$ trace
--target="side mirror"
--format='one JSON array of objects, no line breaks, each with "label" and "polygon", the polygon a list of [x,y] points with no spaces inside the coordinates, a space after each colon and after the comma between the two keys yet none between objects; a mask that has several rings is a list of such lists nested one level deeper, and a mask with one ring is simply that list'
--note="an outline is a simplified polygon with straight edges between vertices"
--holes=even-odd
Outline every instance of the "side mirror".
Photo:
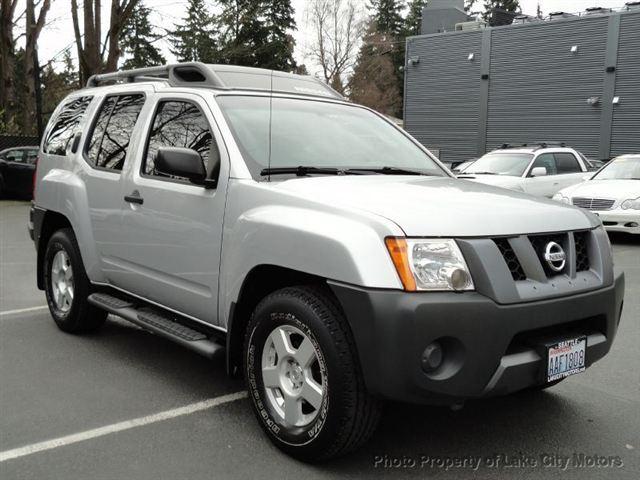
[{"label": "side mirror", "polygon": [[532,177],[536,177],[547,176],[547,169],[544,167],[536,167],[531,170],[530,176]]},{"label": "side mirror", "polygon": [[208,187],[207,174],[204,163],[199,153],[192,149],[177,147],[163,147],[158,149],[155,160],[154,167],[157,172],[162,174],[187,178],[190,182]]}]

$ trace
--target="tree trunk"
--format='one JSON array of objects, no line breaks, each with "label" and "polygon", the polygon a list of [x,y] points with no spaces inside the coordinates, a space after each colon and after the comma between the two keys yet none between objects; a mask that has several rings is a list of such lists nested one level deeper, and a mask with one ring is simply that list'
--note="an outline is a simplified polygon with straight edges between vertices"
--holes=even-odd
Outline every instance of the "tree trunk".
[{"label": "tree trunk", "polygon": [[[81,35],[77,0],[71,0],[71,8],[76,46],[78,53],[80,69],[79,82],[83,86],[91,75],[109,71],[117,70],[117,63],[122,53],[119,44],[121,32],[139,0],[111,0],[110,15],[110,24],[105,41],[103,43],[100,25],[101,19],[101,0],[83,0],[83,31]],[[107,57],[105,62],[105,53]]]},{"label": "tree trunk", "polygon": [[17,0],[0,0],[0,107],[3,117],[0,117],[0,121],[4,120],[5,123],[9,123],[11,115],[15,106],[14,67],[14,50],[13,27],[14,15],[17,3]]},{"label": "tree trunk", "polygon": [[36,83],[39,76],[37,58],[37,44],[39,36],[44,26],[47,12],[50,6],[50,0],[43,0],[39,15],[36,20],[35,6],[34,0],[26,0],[26,7],[25,49],[24,62],[25,82],[26,92],[24,104],[22,107],[22,119],[23,133],[28,134],[36,133],[37,127],[36,89],[41,87]]}]

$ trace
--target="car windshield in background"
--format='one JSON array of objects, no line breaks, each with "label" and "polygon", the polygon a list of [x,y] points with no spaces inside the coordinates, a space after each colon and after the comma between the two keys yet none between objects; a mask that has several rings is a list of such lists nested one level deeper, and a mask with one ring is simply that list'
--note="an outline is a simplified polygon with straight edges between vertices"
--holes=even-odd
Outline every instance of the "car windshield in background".
[{"label": "car windshield in background", "polygon": [[[226,95],[216,98],[231,128],[239,147],[254,178],[261,178],[262,169],[285,169],[303,166],[302,173],[315,173],[312,169],[336,169],[341,172],[354,169],[366,174],[396,173],[400,170],[412,171],[429,175],[446,176],[444,170],[420,148],[401,132],[369,110],[355,106],[320,101],[254,96]],[[271,150],[271,159],[269,163],[269,146]]]},{"label": "car windshield in background", "polygon": [[635,156],[631,157],[619,157],[614,159],[598,173],[592,178],[596,180],[633,179],[636,180],[640,180],[640,156]]},{"label": "car windshield in background", "polygon": [[515,176],[521,176],[533,158],[533,154],[521,153],[499,152],[501,153],[492,153],[485,155],[477,160],[470,166],[464,170],[463,174],[493,174]]}]

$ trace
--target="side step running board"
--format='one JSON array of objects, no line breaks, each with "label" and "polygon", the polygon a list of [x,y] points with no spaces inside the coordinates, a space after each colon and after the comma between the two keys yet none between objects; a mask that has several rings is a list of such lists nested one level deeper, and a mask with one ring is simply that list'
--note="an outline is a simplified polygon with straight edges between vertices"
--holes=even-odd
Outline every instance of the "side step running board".
[{"label": "side step running board", "polygon": [[175,321],[166,313],[150,306],[137,307],[136,302],[126,300],[104,293],[93,293],[88,298],[88,302],[95,306],[105,310],[137,325],[205,356],[211,358],[224,347],[203,333]]}]

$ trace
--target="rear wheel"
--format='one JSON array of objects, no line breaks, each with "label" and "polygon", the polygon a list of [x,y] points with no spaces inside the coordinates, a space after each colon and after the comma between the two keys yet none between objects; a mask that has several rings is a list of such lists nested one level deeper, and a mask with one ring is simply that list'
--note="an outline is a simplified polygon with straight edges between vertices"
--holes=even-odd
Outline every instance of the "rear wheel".
[{"label": "rear wheel", "polygon": [[294,457],[308,461],[321,460],[347,453],[363,444],[375,430],[379,418],[380,403],[369,395],[364,386],[351,333],[344,317],[329,293],[317,287],[289,287],[273,293],[262,300],[253,313],[245,339],[244,358],[245,376],[255,413],[264,430],[276,446]]},{"label": "rear wheel", "polygon": [[94,330],[100,327],[106,319],[108,313],[89,304],[87,298],[91,292],[91,286],[85,271],[75,236],[71,229],[66,228],[56,231],[50,238],[45,252],[43,270],[44,274],[46,298],[52,317],[61,330],[72,333],[77,332]]}]

